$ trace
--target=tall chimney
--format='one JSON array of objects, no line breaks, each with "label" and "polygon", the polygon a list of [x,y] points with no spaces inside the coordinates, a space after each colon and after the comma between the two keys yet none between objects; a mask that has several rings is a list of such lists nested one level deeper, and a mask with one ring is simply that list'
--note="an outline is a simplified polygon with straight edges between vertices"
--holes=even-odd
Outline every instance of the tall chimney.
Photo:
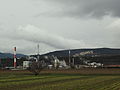
[{"label": "tall chimney", "polygon": [[71,64],[71,55],[70,57],[71,52],[69,48],[69,67]]},{"label": "tall chimney", "polygon": [[16,64],[16,47],[14,47],[14,67],[15,69],[17,65]]}]

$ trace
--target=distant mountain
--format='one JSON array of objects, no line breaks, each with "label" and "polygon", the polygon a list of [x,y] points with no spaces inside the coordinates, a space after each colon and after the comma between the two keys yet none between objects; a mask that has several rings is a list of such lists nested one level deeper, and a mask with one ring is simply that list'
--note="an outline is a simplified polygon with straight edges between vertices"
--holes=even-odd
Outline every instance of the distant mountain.
[{"label": "distant mountain", "polygon": [[[9,53],[0,53],[0,58],[13,58],[13,54]],[[25,56],[27,55],[21,54],[17,54],[17,56],[16,54],[17,58],[20,58]]]},{"label": "distant mountain", "polygon": [[[71,49],[70,52],[71,50],[71,55],[77,54],[83,52],[89,51],[93,51],[93,53],[101,55],[117,55],[115,54],[119,55],[118,54],[120,55],[120,49],[104,48],[97,48],[93,49]],[[48,56],[52,55],[57,56],[68,56],[69,52],[69,50],[62,50],[60,51],[56,51],[45,54],[43,55],[48,55]]]}]

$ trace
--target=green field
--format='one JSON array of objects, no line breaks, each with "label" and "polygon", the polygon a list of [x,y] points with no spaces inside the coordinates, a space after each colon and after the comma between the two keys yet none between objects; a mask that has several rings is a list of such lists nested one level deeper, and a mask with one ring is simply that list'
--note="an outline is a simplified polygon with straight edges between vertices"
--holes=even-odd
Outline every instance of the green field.
[{"label": "green field", "polygon": [[[88,74],[83,73],[85,74],[78,73],[80,72],[79,70],[77,73],[73,73],[73,71],[64,71],[56,72],[56,74],[54,70],[54,72],[45,71],[47,72],[42,72],[40,75],[36,76],[35,76],[30,73],[26,71],[0,71],[0,90],[120,90],[120,74],[113,74],[115,73],[110,74],[102,73],[103,74],[98,73],[90,74],[86,73]],[[69,72],[70,73],[65,73],[65,72]]]}]

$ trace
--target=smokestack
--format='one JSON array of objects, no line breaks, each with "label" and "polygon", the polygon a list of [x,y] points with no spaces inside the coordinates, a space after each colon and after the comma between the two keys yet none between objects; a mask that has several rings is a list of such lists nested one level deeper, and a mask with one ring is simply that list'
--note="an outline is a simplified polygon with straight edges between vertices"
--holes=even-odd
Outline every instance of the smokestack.
[{"label": "smokestack", "polygon": [[70,56],[71,52],[69,48],[69,67],[71,65],[71,61]]},{"label": "smokestack", "polygon": [[16,47],[14,47],[14,67],[15,69],[17,65],[16,64]]}]

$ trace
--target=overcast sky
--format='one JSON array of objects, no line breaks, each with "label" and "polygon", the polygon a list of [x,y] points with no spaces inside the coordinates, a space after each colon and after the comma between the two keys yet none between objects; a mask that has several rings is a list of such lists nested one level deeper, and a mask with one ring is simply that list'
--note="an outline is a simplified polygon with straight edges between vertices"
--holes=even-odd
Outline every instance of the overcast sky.
[{"label": "overcast sky", "polygon": [[0,52],[4,52],[13,53],[13,47],[15,46],[17,47],[17,51],[18,53],[29,54],[36,54],[37,52],[37,45],[39,42],[40,48],[40,54],[46,53],[50,51],[60,50],[67,49],[94,48],[104,47],[113,48],[120,48],[120,0],[0,0]]}]

